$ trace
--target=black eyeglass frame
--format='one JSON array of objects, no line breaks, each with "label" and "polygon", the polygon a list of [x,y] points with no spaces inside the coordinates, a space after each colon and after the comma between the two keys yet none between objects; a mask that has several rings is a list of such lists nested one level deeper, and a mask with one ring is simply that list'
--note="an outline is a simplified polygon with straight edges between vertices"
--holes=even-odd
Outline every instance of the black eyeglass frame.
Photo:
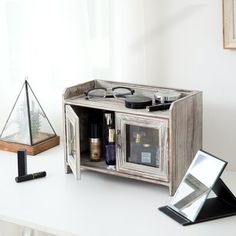
[{"label": "black eyeglass frame", "polygon": [[[112,94],[108,94],[108,89],[103,87],[92,88],[84,92],[85,96],[86,94],[86,99],[89,99],[89,92],[99,90],[104,90],[105,94],[104,96],[91,96],[95,98],[97,97],[98,99],[98,97],[105,98],[111,98],[122,97],[124,98],[129,95],[133,95],[135,92],[135,90],[128,87],[122,86],[119,86],[111,88],[112,92],[113,92]],[[126,89],[130,91],[130,93],[122,94],[118,95],[120,94],[114,94],[114,91],[117,89]]]}]

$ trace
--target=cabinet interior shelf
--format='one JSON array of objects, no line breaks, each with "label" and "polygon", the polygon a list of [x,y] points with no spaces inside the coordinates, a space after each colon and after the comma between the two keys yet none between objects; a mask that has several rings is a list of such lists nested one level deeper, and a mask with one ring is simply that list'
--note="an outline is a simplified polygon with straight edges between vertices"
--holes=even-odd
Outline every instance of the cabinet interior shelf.
[{"label": "cabinet interior shelf", "polygon": [[[168,88],[100,80],[94,80],[67,88],[63,95],[63,104],[64,138],[65,156],[64,160],[66,173],[73,172],[76,178],[80,180],[81,170],[87,170],[139,180],[152,183],[168,186],[170,195],[174,194],[187,169],[191,163],[197,151],[202,148],[202,91]],[[155,100],[154,93],[158,91],[167,91],[182,94],[179,98],[172,102],[169,110],[149,112],[145,109],[132,109],[125,107],[125,101],[112,98],[105,98],[98,100],[89,100],[85,98],[85,91],[92,89],[101,87],[111,91],[111,88],[118,87],[128,87],[135,91],[136,95],[152,98],[152,103],[155,104]],[[90,160],[91,152],[90,141],[91,124],[96,120],[102,128],[101,140],[103,153],[105,149],[105,138],[107,137],[104,130],[105,119],[104,118],[106,113],[111,113],[114,118],[115,139],[113,147],[115,151],[116,164],[114,169],[108,168],[104,159],[109,155],[105,155],[101,161],[95,162]]]}]

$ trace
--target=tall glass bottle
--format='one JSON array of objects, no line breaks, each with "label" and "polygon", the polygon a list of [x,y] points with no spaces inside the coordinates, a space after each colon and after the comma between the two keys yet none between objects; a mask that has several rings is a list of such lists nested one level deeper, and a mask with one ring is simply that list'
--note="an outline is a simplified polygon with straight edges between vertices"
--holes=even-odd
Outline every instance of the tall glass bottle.
[{"label": "tall glass bottle", "polygon": [[101,143],[100,134],[99,125],[96,123],[92,123],[91,125],[90,142],[90,160],[93,161],[100,161],[101,159]]},{"label": "tall glass bottle", "polygon": [[115,140],[115,131],[114,118],[112,113],[105,113],[105,150],[105,156],[106,164],[109,165],[115,165],[116,163]]},{"label": "tall glass bottle", "polygon": [[142,143],[142,146],[140,154],[140,164],[156,167],[159,167],[159,163],[156,162],[158,161],[156,156],[157,154],[156,145],[153,145],[153,144],[150,140],[146,139],[144,139]]}]

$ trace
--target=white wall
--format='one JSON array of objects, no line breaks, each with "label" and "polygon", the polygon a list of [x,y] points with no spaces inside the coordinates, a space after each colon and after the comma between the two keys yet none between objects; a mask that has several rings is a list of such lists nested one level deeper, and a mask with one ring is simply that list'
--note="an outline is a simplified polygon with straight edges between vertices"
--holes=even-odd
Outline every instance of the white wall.
[{"label": "white wall", "polygon": [[236,170],[236,156],[235,152],[236,142],[236,98],[235,94],[236,88],[236,51],[228,50],[223,50],[222,21],[222,0],[151,0],[128,0],[126,1],[114,1],[113,8],[113,32],[112,32],[114,51],[113,52],[113,79],[118,80],[178,88],[203,90],[203,107],[204,111],[203,124],[203,148],[207,151],[229,162],[227,169]]},{"label": "white wall", "polygon": [[33,90],[57,133],[62,135],[62,93],[66,87],[91,79],[91,70],[88,61],[89,54],[88,41],[88,26],[86,6],[83,0],[72,0],[68,1],[52,0],[49,1],[45,0],[0,0],[0,103],[0,108],[1,112],[0,119],[0,131],[13,105],[26,76]]},{"label": "white wall", "polygon": [[[236,170],[235,146],[236,136],[236,100],[234,95],[236,88],[235,76],[236,60],[236,51],[223,49],[222,26],[222,0],[111,0],[111,20],[110,24],[111,38],[111,69],[111,76],[98,69],[93,73],[89,56],[88,33],[88,28],[85,11],[85,1],[81,0],[60,1],[56,0],[47,1],[43,0],[0,0],[0,111],[0,130],[3,125],[24,79],[25,74],[29,76],[29,81],[33,89],[56,131],[61,135],[61,95],[65,87],[96,77],[115,80],[170,87],[202,90],[204,95],[204,135],[203,146],[205,150],[229,162],[227,169]],[[97,1],[88,0],[92,6]],[[9,55],[9,50],[14,53]]]}]

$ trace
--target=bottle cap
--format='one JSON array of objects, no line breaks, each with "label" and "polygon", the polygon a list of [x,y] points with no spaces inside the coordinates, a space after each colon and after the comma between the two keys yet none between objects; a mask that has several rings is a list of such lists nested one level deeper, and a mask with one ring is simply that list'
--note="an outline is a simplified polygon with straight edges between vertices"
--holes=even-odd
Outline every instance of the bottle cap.
[{"label": "bottle cap", "polygon": [[111,143],[115,142],[115,129],[109,129],[108,132],[108,142]]},{"label": "bottle cap", "polygon": [[156,103],[161,103],[172,102],[180,98],[181,97],[181,93],[176,91],[166,90],[161,90],[157,92],[154,95],[154,96]]},{"label": "bottle cap", "polygon": [[143,147],[147,148],[151,146],[149,143],[145,143],[144,142]]},{"label": "bottle cap", "polygon": [[138,133],[136,134],[135,143],[140,143],[141,141],[141,135]]},{"label": "bottle cap", "polygon": [[110,113],[105,113],[106,123],[106,125],[112,125],[112,114]]},{"label": "bottle cap", "polygon": [[100,138],[100,134],[99,125],[96,123],[92,123],[91,126],[91,133],[90,137],[93,138]]}]

